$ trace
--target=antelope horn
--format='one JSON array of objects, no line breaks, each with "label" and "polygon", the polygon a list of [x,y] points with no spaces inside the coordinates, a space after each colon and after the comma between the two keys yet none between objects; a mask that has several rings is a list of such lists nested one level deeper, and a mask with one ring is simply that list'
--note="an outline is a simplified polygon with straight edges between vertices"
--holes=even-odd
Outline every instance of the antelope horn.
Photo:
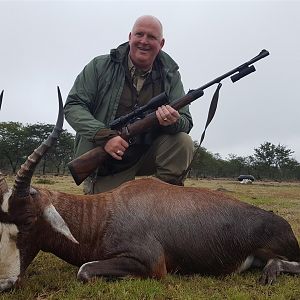
[{"label": "antelope horn", "polygon": [[3,89],[0,95],[0,111],[1,109],[2,102],[4,91]]},{"label": "antelope horn", "polygon": [[8,187],[5,179],[4,176],[1,172],[0,170],[0,195],[2,195],[7,192],[8,192]]},{"label": "antelope horn", "polygon": [[[0,170],[0,195],[2,195],[8,191],[8,187],[5,179],[3,174],[2,174]],[[3,89],[0,95],[0,111],[1,109],[2,102],[3,96],[4,90]]]},{"label": "antelope horn", "polygon": [[57,121],[55,126],[52,132],[46,140],[30,155],[17,173],[13,189],[13,193],[20,197],[25,197],[29,195],[30,191],[30,185],[33,174],[36,167],[44,155],[56,141],[61,133],[64,119],[63,110],[63,104],[61,95],[59,87],[57,87],[59,104],[59,111]]}]

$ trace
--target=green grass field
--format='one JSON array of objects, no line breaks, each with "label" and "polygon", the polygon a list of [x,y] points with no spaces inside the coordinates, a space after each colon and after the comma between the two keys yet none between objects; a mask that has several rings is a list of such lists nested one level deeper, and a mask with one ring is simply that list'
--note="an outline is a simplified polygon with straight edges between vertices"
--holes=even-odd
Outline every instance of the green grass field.
[{"label": "green grass field", "polygon": [[[181,276],[175,275],[169,275],[162,280],[147,280],[127,279],[109,282],[99,279],[87,284],[82,284],[76,280],[77,268],[66,263],[51,254],[40,252],[28,269],[18,289],[0,295],[0,299],[39,299],[114,299],[135,299],[139,300],[146,299],[230,299],[238,300],[267,299],[300,299],[300,276],[281,275],[273,286],[261,286],[258,282],[260,271],[247,272],[242,274],[234,274],[224,277]],[[300,183],[272,182],[256,182],[251,185],[243,185],[236,181],[224,180],[187,180],[186,186],[205,187],[231,195],[241,200],[275,212],[289,221],[299,242],[300,240]],[[70,193],[81,193],[81,188],[75,186],[70,177],[35,177],[32,185],[45,187],[49,189],[62,191]],[[12,177],[7,181],[12,184]]]}]

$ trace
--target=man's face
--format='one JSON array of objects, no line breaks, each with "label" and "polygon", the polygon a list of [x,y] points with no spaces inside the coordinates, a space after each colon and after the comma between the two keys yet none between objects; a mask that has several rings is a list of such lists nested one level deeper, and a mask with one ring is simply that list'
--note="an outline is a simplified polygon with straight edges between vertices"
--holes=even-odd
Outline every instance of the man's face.
[{"label": "man's face", "polygon": [[136,67],[146,71],[150,69],[157,55],[164,44],[164,40],[162,37],[161,28],[159,24],[153,20],[144,19],[136,22],[133,28],[131,33],[129,34],[130,56],[133,63]]}]

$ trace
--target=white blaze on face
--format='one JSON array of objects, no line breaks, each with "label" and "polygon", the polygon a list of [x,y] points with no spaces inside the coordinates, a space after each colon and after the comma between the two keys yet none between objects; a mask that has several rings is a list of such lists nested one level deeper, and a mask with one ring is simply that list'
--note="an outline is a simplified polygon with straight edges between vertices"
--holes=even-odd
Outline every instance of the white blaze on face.
[{"label": "white blaze on face", "polygon": [[3,290],[12,287],[15,282],[20,274],[20,252],[16,244],[17,237],[18,231],[17,226],[13,224],[0,223],[0,290]]},{"label": "white blaze on face", "polygon": [[[0,291],[2,291],[10,288],[14,285],[17,280],[20,273],[20,254],[19,250],[16,245],[18,230],[16,225],[12,224],[0,223]],[[8,212],[8,201],[11,194],[11,190],[3,195],[3,201],[0,209],[4,212]]]}]

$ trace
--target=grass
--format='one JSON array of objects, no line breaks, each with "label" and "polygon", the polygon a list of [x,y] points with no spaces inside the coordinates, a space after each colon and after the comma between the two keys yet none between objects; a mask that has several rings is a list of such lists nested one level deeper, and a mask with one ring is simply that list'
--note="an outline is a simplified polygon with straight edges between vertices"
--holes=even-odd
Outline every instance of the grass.
[{"label": "grass", "polygon": [[[82,284],[76,280],[77,268],[68,264],[51,254],[41,252],[28,268],[19,288],[0,295],[0,299],[21,299],[34,299],[38,300],[47,299],[92,299],[135,300],[151,299],[155,300],[208,299],[248,300],[274,299],[278,300],[295,299],[300,299],[300,276],[281,275],[273,286],[260,286],[257,281],[260,275],[259,271],[248,272],[239,275],[234,274],[223,277],[187,276],[169,275],[162,280],[148,280],[127,279],[109,282],[99,279],[87,284]],[[275,212],[289,221],[299,241],[300,241],[300,183],[256,182],[251,185],[244,185],[235,181],[227,180],[187,180],[186,186],[205,187],[232,195],[244,201]],[[54,177],[34,178],[33,185],[45,187],[54,190],[77,194],[82,193],[81,187],[76,187],[70,177],[52,176]],[[12,184],[12,178],[8,178],[8,182]]]}]

